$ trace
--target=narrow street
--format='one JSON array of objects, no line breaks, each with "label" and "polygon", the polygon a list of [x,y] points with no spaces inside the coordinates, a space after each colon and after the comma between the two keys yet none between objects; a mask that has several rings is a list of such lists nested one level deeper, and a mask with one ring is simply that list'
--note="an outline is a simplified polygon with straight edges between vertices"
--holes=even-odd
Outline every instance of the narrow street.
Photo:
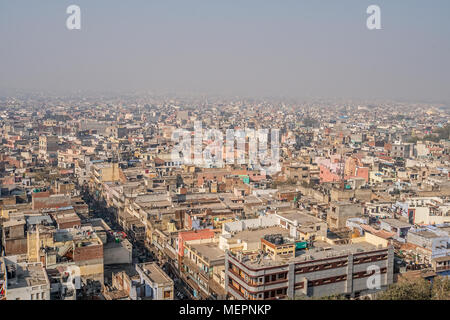
[{"label": "narrow street", "polygon": [[157,259],[158,255],[152,252],[157,249],[147,242],[144,246],[130,237],[117,222],[114,217],[110,214],[105,206],[100,202],[94,199],[91,194],[84,192],[82,197],[83,199],[89,207],[89,218],[101,218],[113,231],[124,232],[127,234],[127,238],[133,246],[132,261],[133,265],[138,263],[155,262],[165,271],[174,282],[174,299],[179,300],[183,300],[194,299],[193,295],[190,292],[184,280],[179,277],[179,273],[174,266],[167,262]]}]

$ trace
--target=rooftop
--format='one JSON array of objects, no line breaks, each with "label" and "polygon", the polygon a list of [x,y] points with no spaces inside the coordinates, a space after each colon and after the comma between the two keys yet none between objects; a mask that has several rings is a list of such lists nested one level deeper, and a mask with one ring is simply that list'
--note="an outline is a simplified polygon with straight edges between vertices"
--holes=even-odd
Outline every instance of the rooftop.
[{"label": "rooftop", "polygon": [[394,219],[384,219],[380,221],[383,222],[384,222],[392,226],[399,228],[403,228],[412,227],[412,225],[408,223],[404,222],[400,220]]},{"label": "rooftop", "polygon": [[263,256],[262,258],[243,260],[247,266],[258,269],[258,268],[274,266],[281,266],[286,265],[292,262],[296,263],[301,262],[319,260],[329,258],[347,256],[351,254],[361,253],[369,251],[374,251],[378,249],[378,247],[367,242],[363,242],[341,245],[331,245],[328,243],[320,241],[316,241],[314,244],[314,248],[307,250],[297,250],[294,258],[287,258],[273,259],[268,256]]},{"label": "rooftop", "polygon": [[209,261],[223,260],[225,258],[225,254],[223,250],[219,249],[218,244],[215,242],[211,243],[191,244],[190,245],[188,244],[189,247],[194,250],[203,257],[207,259]]},{"label": "rooftop", "polygon": [[261,229],[251,230],[245,230],[238,232],[231,237],[231,239],[235,239],[240,240],[247,242],[259,242],[261,238],[262,238],[267,235],[274,234],[281,234],[282,236],[286,236],[290,235],[288,230],[278,226],[272,226],[274,227],[259,228]]},{"label": "rooftop", "polygon": [[305,225],[319,223],[324,221],[320,219],[303,212],[296,210],[292,210],[285,212],[277,213],[277,215],[292,222],[297,221],[299,225]]},{"label": "rooftop", "polygon": [[16,268],[17,272],[16,277],[13,279],[8,280],[8,290],[27,287],[42,285],[48,284],[48,279],[44,268],[41,263],[36,263],[32,264],[18,264],[8,265],[7,268]]},{"label": "rooftop", "polygon": [[173,282],[171,278],[159,267],[158,267],[156,263],[152,262],[148,262],[150,263],[137,264],[137,268],[138,268],[142,269],[146,276],[153,282],[163,284],[161,283]]}]

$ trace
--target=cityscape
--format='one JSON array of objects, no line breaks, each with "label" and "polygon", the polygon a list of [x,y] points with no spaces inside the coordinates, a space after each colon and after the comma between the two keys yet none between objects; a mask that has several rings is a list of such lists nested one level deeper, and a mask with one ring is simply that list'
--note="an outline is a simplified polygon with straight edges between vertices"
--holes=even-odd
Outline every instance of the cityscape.
[{"label": "cityscape", "polygon": [[[237,84],[244,92],[234,92],[233,81],[221,87],[217,78],[187,81],[184,85],[161,89],[135,87],[126,77],[117,80],[120,91],[94,85],[107,62],[94,59],[98,66],[67,75],[70,83],[77,82],[80,87],[53,88],[59,76],[33,79],[41,72],[38,60],[33,72],[28,58],[22,71],[15,57],[25,54],[12,45],[0,57],[6,71],[0,77],[0,300],[171,300],[186,300],[179,314],[186,315],[198,300],[248,301],[373,300],[450,300],[450,103],[447,61],[431,80],[419,79],[424,91],[415,90],[419,80],[411,78],[410,89],[405,89],[405,76],[398,87],[399,95],[393,95],[396,69],[389,77],[383,94],[380,85],[374,94],[339,95],[324,88],[322,98],[265,90],[265,79],[249,81],[249,92],[245,91],[246,76],[235,70]],[[130,66],[133,58],[120,51],[120,59],[139,75],[150,74]],[[388,27],[365,30],[365,2],[361,29],[368,33],[385,32]],[[93,7],[80,0],[81,20]],[[212,316],[212,309],[193,309],[191,314]],[[64,33],[83,32],[84,22],[68,31],[61,23]],[[161,79],[181,83],[181,70],[180,75]],[[448,42],[440,47],[441,54],[449,53]],[[213,93],[205,84],[218,85]],[[348,90],[342,83],[335,90]],[[381,4],[381,19],[387,9]],[[259,310],[271,310],[269,303]],[[105,70],[104,82],[111,81]],[[58,74],[58,61],[52,73]],[[1,3],[0,10],[11,5]],[[339,74],[344,83],[347,75]],[[354,74],[349,66],[349,79]]]}]

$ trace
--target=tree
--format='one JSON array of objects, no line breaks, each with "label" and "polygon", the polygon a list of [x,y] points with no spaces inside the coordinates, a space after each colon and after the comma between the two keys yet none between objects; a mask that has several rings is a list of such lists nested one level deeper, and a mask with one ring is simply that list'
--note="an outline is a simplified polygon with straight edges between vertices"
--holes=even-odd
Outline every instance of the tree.
[{"label": "tree", "polygon": [[418,279],[420,280],[402,282],[391,285],[386,291],[382,292],[377,295],[376,299],[383,300],[431,300],[431,283],[423,279]]},{"label": "tree", "polygon": [[432,288],[432,300],[450,300],[450,279],[447,277],[437,277],[433,279]]}]

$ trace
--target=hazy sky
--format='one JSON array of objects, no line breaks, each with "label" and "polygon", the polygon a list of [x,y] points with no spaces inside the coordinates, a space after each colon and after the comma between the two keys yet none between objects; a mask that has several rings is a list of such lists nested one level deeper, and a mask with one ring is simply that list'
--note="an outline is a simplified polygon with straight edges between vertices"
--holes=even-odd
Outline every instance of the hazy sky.
[{"label": "hazy sky", "polygon": [[[450,100],[450,0],[202,0],[27,0],[0,0],[0,88],[9,88],[31,90],[88,90],[176,92],[211,93],[256,96],[386,98],[417,100]],[[381,7],[382,30],[369,31],[366,26],[366,8],[373,3]],[[72,4],[81,6],[81,31],[66,30],[66,8]]]}]

